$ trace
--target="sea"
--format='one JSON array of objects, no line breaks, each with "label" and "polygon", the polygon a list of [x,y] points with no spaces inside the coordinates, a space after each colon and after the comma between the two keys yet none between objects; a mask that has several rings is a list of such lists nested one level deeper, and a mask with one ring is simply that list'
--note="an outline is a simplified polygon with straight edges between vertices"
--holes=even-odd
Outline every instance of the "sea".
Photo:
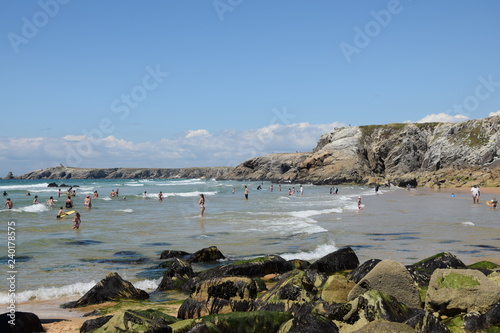
[{"label": "sea", "polygon": [[[13,209],[0,209],[1,231],[3,235],[1,259],[4,275],[0,289],[0,304],[9,304],[14,296],[17,304],[34,301],[78,299],[110,272],[115,272],[141,289],[152,293],[161,281],[164,269],[159,267],[161,251],[180,250],[191,253],[215,245],[226,258],[220,264],[269,255],[278,255],[286,259],[316,260],[343,247],[352,247],[361,262],[374,258],[395,260],[405,264],[411,264],[443,251],[451,252],[468,265],[484,259],[500,263],[500,212],[484,204],[489,198],[482,196],[480,204],[473,204],[468,191],[453,194],[449,191],[414,188],[381,187],[377,193],[371,186],[339,186],[337,195],[330,186],[285,183],[280,185],[262,182],[222,181],[214,179],[138,179],[90,180],[67,179],[49,181],[73,186],[75,209],[81,216],[80,229],[73,229],[72,215],[58,220],[55,215],[68,197],[64,194],[68,187],[48,187],[48,180],[0,180],[0,194],[5,191],[14,204]],[[84,197],[98,191],[99,199],[93,199],[91,210],[83,206]],[[206,202],[204,216],[199,217],[199,194],[204,194]],[[244,199],[244,185],[250,189],[248,200]],[[56,200],[52,206],[46,204],[51,195]],[[109,196],[112,190],[119,191],[118,197]],[[362,209],[358,209],[357,200],[361,195]],[[160,190],[164,197],[162,202],[157,199]],[[207,267],[195,265],[194,270],[201,270]],[[32,204],[36,195],[40,204]],[[64,195],[58,196],[58,188]]]}]

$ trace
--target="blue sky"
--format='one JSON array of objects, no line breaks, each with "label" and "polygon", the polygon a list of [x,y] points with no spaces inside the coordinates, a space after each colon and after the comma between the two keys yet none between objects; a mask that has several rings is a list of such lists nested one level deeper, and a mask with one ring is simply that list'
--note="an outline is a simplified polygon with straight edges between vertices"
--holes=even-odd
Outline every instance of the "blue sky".
[{"label": "blue sky", "polygon": [[500,111],[500,2],[492,0],[478,1],[340,1],[258,0],[86,1],[64,0],[14,1],[0,0],[0,81],[2,118],[0,124],[0,178],[12,171],[15,175],[59,164],[80,167],[173,167],[236,165],[248,158],[274,152],[311,151],[320,136],[340,126],[426,121],[456,121],[487,117]]}]

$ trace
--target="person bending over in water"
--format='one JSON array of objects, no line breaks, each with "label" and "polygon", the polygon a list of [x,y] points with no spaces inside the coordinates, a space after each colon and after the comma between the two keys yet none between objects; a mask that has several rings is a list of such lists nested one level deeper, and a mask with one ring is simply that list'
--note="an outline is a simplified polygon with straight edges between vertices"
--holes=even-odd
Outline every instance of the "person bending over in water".
[{"label": "person bending over in water", "polygon": [[203,216],[205,209],[205,199],[204,194],[200,194],[199,196],[200,196],[199,202],[200,208],[200,217],[204,217]]},{"label": "person bending over in water", "polygon": [[59,208],[59,209],[58,213],[56,217],[58,219],[60,219],[65,213],[62,206]]},{"label": "person bending over in water", "polygon": [[75,225],[71,228],[74,229],[79,229],[79,228],[81,221],[80,214],[77,212],[75,212],[75,216],[73,220],[74,224]]}]

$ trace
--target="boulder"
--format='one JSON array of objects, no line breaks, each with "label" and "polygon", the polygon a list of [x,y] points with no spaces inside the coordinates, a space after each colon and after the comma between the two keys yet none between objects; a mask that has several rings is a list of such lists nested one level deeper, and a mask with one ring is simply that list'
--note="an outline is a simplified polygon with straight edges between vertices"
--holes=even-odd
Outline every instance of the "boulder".
[{"label": "boulder", "polygon": [[473,311],[484,313],[494,306],[500,299],[500,287],[490,280],[481,272],[477,270],[451,269],[438,269],[432,274],[426,296],[425,309],[430,312],[437,312],[442,315],[452,316]]},{"label": "boulder", "polygon": [[260,296],[257,300],[257,302],[260,306],[259,310],[270,311],[277,311],[284,312],[288,311],[297,313],[308,312],[311,310],[314,303],[317,299],[316,295],[317,289],[307,277],[304,271],[294,270],[284,274],[278,282],[267,292]]},{"label": "boulder", "polygon": [[169,325],[178,320],[174,317],[162,313],[162,312],[155,310],[147,310],[141,311],[125,310],[114,315],[101,326],[93,331],[94,333],[113,332],[123,332],[146,333],[167,333],[172,332],[172,328]]},{"label": "boulder", "polygon": [[320,272],[330,274],[344,270],[355,269],[359,264],[359,260],[357,256],[353,250],[349,247],[345,247],[338,250],[323,257],[319,259],[315,262],[310,265],[309,269],[313,270],[317,270]]},{"label": "boulder", "polygon": [[348,280],[345,276],[341,275],[331,275],[320,289],[319,295],[321,299],[327,302],[338,303],[344,303],[348,301],[348,296],[350,291],[354,288],[355,284],[353,281]]},{"label": "boulder", "polygon": [[[16,311],[14,314],[6,313],[0,314],[0,332],[5,333],[21,333],[44,332],[41,322],[39,318],[36,314],[28,312],[20,312]],[[12,320],[15,325],[12,325],[8,322]]]},{"label": "boulder", "polygon": [[208,248],[204,248],[194,253],[187,258],[187,262],[191,263],[206,262],[213,262],[218,260],[225,259],[225,256],[220,252],[216,246],[211,246]]},{"label": "boulder", "polygon": [[58,184],[54,182],[52,182],[48,184],[47,187],[58,187]]},{"label": "boulder", "polygon": [[236,312],[221,314],[216,314],[195,319],[190,319],[179,321],[170,325],[175,332],[203,333],[212,332],[235,332],[240,333],[271,332],[277,332],[281,325],[292,318],[292,314],[284,312],[252,311],[254,312]]},{"label": "boulder", "polygon": [[129,282],[123,279],[116,273],[109,273],[104,279],[99,282],[78,300],[74,302],[65,303],[60,307],[67,308],[73,308],[102,303],[109,301],[117,301],[123,299],[130,299],[141,300],[148,299],[149,295],[144,291],[136,288]]},{"label": "boulder", "polygon": [[380,321],[372,321],[367,324],[354,332],[359,333],[381,333],[379,332],[388,333],[415,333],[415,330],[410,326],[406,324],[394,322]]},{"label": "boulder", "polygon": [[443,333],[449,333],[450,331],[445,325],[438,320],[435,316],[428,312],[423,310],[419,310],[416,315],[409,319],[405,321],[405,325],[406,324],[411,327],[417,332]]},{"label": "boulder", "polygon": [[410,307],[421,307],[419,292],[406,268],[401,263],[390,260],[383,260],[376,265],[364,278],[362,278],[350,292],[348,296],[348,300],[352,300],[370,290],[376,290],[391,295],[403,303]]},{"label": "boulder", "polygon": [[347,303],[337,305],[331,308],[331,312],[327,314],[328,318],[332,319],[339,328],[340,332],[353,332],[365,326],[370,322],[378,320],[402,323],[407,320],[415,316],[422,309],[413,309],[400,302],[394,297],[376,290],[370,290]]},{"label": "boulder", "polygon": [[201,280],[218,277],[231,276],[242,276],[251,278],[254,277],[262,277],[268,274],[281,274],[293,270],[293,264],[280,257],[281,256],[271,255],[266,257],[261,257],[246,261],[238,262],[222,266],[212,268],[208,270],[201,272],[198,276]]},{"label": "boulder", "polygon": [[113,316],[114,315],[107,315],[109,316],[104,316],[93,319],[86,320],[83,324],[80,329],[80,333],[91,333],[93,332],[107,323]]},{"label": "boulder", "polygon": [[455,269],[467,269],[466,265],[462,261],[452,254],[448,252],[443,252],[422,260],[414,264],[406,267],[419,287],[424,287],[428,286],[431,276],[436,269],[454,268]]},{"label": "boulder", "polygon": [[186,262],[176,258],[173,262],[169,269],[165,272],[157,290],[168,290],[181,289],[188,280],[194,276],[194,273],[190,264]]},{"label": "boulder", "polygon": [[236,311],[252,311],[256,309],[255,299],[257,294],[257,287],[254,280],[242,277],[226,277],[222,278],[216,278],[203,281],[197,285],[194,292],[183,302],[178,311],[178,318],[185,319],[191,319],[211,314],[226,313]]},{"label": "boulder", "polygon": [[352,280],[356,283],[357,283],[378,264],[381,260],[379,259],[369,259],[349,273],[348,278]]},{"label": "boulder", "polygon": [[168,250],[164,250],[160,255],[160,259],[181,258],[189,255],[189,253],[184,251]]},{"label": "boulder", "polygon": [[339,332],[337,327],[332,321],[325,317],[315,314],[304,314],[306,315],[296,316],[285,323],[280,327],[277,333],[309,333],[324,332],[335,333]]}]

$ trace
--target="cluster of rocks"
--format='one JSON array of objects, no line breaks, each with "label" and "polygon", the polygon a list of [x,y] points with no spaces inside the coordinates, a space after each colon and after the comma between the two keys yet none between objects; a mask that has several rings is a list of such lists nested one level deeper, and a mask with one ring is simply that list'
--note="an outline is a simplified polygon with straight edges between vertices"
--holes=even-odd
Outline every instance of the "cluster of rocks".
[{"label": "cluster of rocks", "polygon": [[[81,332],[188,332],[192,333],[211,332],[420,332],[500,332],[500,266],[489,262],[481,262],[468,266],[451,253],[441,253],[406,267],[397,261],[372,259],[360,264],[355,252],[348,247],[337,250],[312,263],[300,260],[287,260],[275,255],[220,266],[223,254],[214,246],[191,254],[180,251],[164,251],[161,255],[167,268],[156,292],[185,292],[187,296],[178,309],[176,317],[153,309],[124,309],[114,313],[87,320],[81,328]],[[116,273],[111,273],[80,299],[64,306],[75,307],[127,299],[145,300],[149,294],[135,288]],[[195,273],[192,264],[217,261],[218,266]]]}]

